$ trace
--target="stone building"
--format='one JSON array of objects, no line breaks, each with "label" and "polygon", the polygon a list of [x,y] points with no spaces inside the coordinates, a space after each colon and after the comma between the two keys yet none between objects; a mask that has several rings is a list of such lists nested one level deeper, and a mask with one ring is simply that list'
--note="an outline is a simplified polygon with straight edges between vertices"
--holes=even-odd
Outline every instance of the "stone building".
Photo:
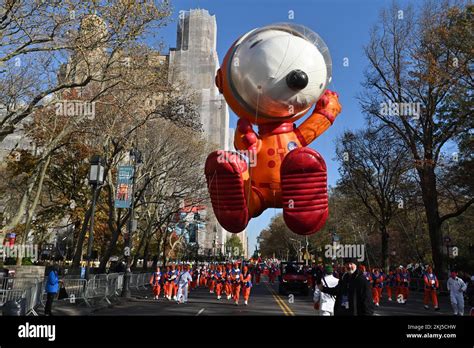
[{"label": "stone building", "polygon": [[[192,9],[188,11],[181,11],[178,19],[176,48],[170,49],[169,60],[169,81],[173,84],[184,84],[195,91],[199,108],[204,137],[210,144],[215,145],[215,149],[233,150],[233,129],[229,129],[229,110],[224,98],[219,92],[215,84],[215,75],[219,65],[219,60],[216,49],[217,33],[216,17],[203,9]],[[225,243],[230,234],[218,224],[210,209],[207,215],[207,221],[206,232],[198,234],[198,242],[202,249],[204,254],[218,250],[224,251]],[[246,230],[239,234],[245,251],[247,244]]]}]

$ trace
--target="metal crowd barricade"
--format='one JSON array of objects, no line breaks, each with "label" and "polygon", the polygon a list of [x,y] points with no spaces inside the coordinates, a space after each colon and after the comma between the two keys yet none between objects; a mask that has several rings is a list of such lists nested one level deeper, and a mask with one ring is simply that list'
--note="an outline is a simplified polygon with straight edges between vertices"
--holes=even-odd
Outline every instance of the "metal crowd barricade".
[{"label": "metal crowd barricade", "polygon": [[[67,301],[73,304],[79,300],[83,301],[89,307],[91,307],[91,300],[105,301],[110,304],[113,297],[119,296],[122,290],[124,277],[124,273],[112,273],[110,274],[96,274],[88,280],[80,279],[62,278],[61,281],[66,290],[68,297],[62,300]],[[46,293],[45,288],[47,277],[42,280],[31,278],[21,280],[21,278],[16,278],[13,286],[22,288],[6,290],[0,290],[0,304],[11,299],[17,299],[25,296],[27,302],[27,313],[37,315],[35,310],[37,306],[41,304],[44,306]],[[152,273],[131,273],[129,287],[138,290],[145,289],[148,284]]]},{"label": "metal crowd barricade", "polygon": [[129,287],[131,288],[133,287],[139,290],[138,285],[139,287],[138,280],[139,280],[138,278],[139,274],[133,273],[131,273],[130,276]]},{"label": "metal crowd barricade", "polygon": [[7,302],[11,300],[15,300],[15,301],[25,296],[25,290],[23,289],[18,289],[14,290],[10,289],[11,290],[0,290],[0,305],[2,306]]},{"label": "metal crowd barricade", "polygon": [[43,281],[36,281],[33,285],[26,289],[25,292],[24,296],[26,300],[26,315],[30,315],[31,314],[35,316],[38,316],[36,309],[41,303],[41,298],[43,286]]},{"label": "metal crowd barricade", "polygon": [[107,274],[107,289],[106,296],[108,300],[109,298],[110,297],[114,297],[118,295],[121,288],[119,288],[119,279],[120,275],[117,273]]},{"label": "metal crowd barricade", "polygon": [[88,288],[88,282],[84,279],[62,279],[62,283],[67,293],[68,297],[62,300],[71,302],[69,303],[74,303],[78,300],[84,301],[89,308],[91,306],[88,300],[86,292]]},{"label": "metal crowd barricade", "polygon": [[145,275],[144,273],[140,273],[139,275],[138,273],[137,282],[137,289],[139,290],[140,288],[144,288],[144,283]]},{"label": "metal crowd barricade", "polygon": [[87,284],[86,297],[88,299],[99,298],[100,300],[104,300],[110,304],[111,304],[107,297],[108,281],[107,274],[97,274],[89,280]]},{"label": "metal crowd barricade", "polygon": [[5,278],[0,278],[0,289],[7,290],[21,289],[25,289],[39,280],[35,277],[3,277]]},{"label": "metal crowd barricade", "polygon": [[143,289],[147,289],[145,288],[150,284],[149,282],[153,273],[152,273],[149,272],[144,274],[144,278]]},{"label": "metal crowd barricade", "polygon": [[116,294],[117,296],[120,295],[121,291],[123,287],[123,281],[124,275],[123,273],[119,273],[118,275],[117,282]]},{"label": "metal crowd barricade", "polygon": [[[43,282],[36,279],[32,280],[30,277],[29,282],[17,282],[16,285],[17,288],[15,289],[0,290],[0,305],[4,305],[8,301],[12,300],[17,301],[22,298],[24,298],[26,302],[26,315],[31,315],[38,316],[36,309],[41,303],[41,293]],[[19,284],[26,285],[22,289]]]}]

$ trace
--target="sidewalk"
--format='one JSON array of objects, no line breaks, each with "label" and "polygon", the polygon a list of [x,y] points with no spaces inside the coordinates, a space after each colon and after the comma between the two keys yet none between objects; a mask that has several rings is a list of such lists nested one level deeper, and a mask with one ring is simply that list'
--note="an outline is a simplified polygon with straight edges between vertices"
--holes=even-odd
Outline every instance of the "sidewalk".
[{"label": "sidewalk", "polygon": [[[95,303],[91,303],[91,308],[83,301],[78,300],[77,303],[71,303],[66,300],[58,300],[54,301],[52,310],[53,316],[88,316],[95,315],[103,309],[112,308],[117,305],[120,305],[126,302],[131,302],[138,301],[141,299],[146,299],[150,294],[150,290],[132,290],[132,298],[127,300],[127,299],[116,297],[110,299],[111,305],[104,300],[96,301]],[[39,316],[44,316],[44,307],[40,305],[36,310]]]}]

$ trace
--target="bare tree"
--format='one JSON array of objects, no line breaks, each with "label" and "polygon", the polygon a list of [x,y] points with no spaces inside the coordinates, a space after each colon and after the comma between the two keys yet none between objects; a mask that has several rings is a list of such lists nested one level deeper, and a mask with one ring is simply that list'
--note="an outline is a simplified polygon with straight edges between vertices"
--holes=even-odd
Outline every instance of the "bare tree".
[{"label": "bare tree", "polygon": [[426,1],[418,14],[411,8],[402,8],[395,3],[388,9],[382,11],[379,23],[375,26],[365,52],[369,64],[363,85],[365,89],[360,99],[363,110],[373,122],[379,122],[390,127],[405,144],[412,158],[418,177],[428,225],[434,264],[437,271],[446,274],[446,263],[443,254],[442,223],[465,212],[474,201],[471,193],[458,195],[452,200],[451,209],[440,210],[439,182],[440,158],[447,144],[456,140],[459,135],[472,130],[472,122],[468,122],[472,115],[472,56],[473,38],[472,5],[450,5],[449,1],[438,2]]},{"label": "bare tree", "polygon": [[354,133],[346,132],[338,142],[337,153],[338,159],[341,164],[340,169],[341,178],[339,184],[339,188],[345,191],[354,193],[364,205],[370,215],[377,223],[381,238],[381,266],[388,271],[389,247],[389,238],[388,227],[392,218],[396,214],[398,205],[403,205],[400,194],[402,180],[409,167],[409,163],[406,158],[405,148],[389,129],[380,129],[370,129]]},{"label": "bare tree", "polygon": [[[0,3],[0,104],[3,108],[0,123],[0,142],[9,134],[13,133],[21,122],[29,116],[38,108],[48,103],[52,96],[67,89],[85,87],[93,83],[111,86],[121,76],[111,76],[107,72],[120,56],[121,50],[150,32],[165,24],[170,12],[167,2],[163,2],[158,6],[153,2],[133,2],[121,1],[111,4],[107,2],[86,2],[78,0],[65,2],[55,0],[43,1],[12,0]],[[62,74],[58,75],[58,67],[68,62],[72,57],[75,62],[70,69],[62,69]]]}]

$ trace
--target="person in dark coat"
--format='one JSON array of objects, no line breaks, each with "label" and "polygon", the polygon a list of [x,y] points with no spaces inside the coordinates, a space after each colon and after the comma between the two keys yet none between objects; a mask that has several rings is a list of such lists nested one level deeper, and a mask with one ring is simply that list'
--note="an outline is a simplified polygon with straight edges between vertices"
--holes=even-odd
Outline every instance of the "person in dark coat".
[{"label": "person in dark coat", "polygon": [[336,296],[334,311],[334,316],[350,316],[373,315],[374,309],[370,286],[363,274],[358,268],[356,259],[349,258],[344,260],[347,271],[342,277],[336,287],[332,288],[325,287],[321,284],[319,285],[322,292],[326,293],[330,295]]},{"label": "person in dark coat", "polygon": [[59,267],[55,264],[50,271],[47,278],[45,290],[47,294],[47,300],[45,306],[45,315],[52,315],[52,312],[51,312],[53,301],[55,297],[59,290],[59,277],[58,273],[59,271]]}]

